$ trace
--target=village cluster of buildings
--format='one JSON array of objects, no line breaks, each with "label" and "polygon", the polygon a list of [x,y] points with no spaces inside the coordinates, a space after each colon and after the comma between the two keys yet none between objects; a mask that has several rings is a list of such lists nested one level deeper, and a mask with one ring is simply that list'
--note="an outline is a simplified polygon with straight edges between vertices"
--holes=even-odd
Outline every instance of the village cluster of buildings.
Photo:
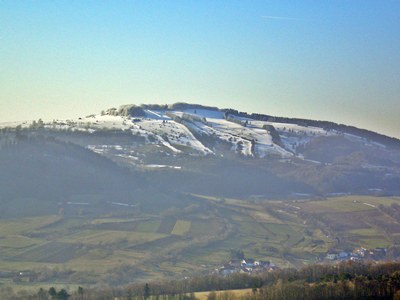
[{"label": "village cluster of buildings", "polygon": [[272,271],[277,269],[278,267],[274,264],[272,262],[252,259],[253,258],[247,258],[243,259],[234,259],[223,265],[219,268],[215,270],[218,274],[226,276],[235,273],[249,273],[247,274],[263,271]]},{"label": "village cluster of buildings", "polygon": [[326,257],[326,260],[334,261],[339,260],[350,260],[354,261],[365,260],[372,260],[377,261],[382,260],[386,258],[387,249],[385,248],[381,248],[367,249],[362,247],[354,249],[352,252],[341,251],[339,252],[334,252],[332,251],[327,253]]},{"label": "village cluster of buildings", "polygon": [[[276,265],[269,261],[256,260],[251,258],[245,258],[243,259],[233,259],[219,267],[220,268],[215,269],[214,273],[225,276],[235,273],[248,273],[246,274],[261,272],[270,272],[279,269]],[[378,261],[386,259],[387,249],[385,248],[378,248],[368,249],[361,247],[357,248],[350,252],[344,251],[331,251],[327,253],[324,259],[327,261],[345,261],[349,260],[354,261],[360,261],[364,260],[368,261]]]}]

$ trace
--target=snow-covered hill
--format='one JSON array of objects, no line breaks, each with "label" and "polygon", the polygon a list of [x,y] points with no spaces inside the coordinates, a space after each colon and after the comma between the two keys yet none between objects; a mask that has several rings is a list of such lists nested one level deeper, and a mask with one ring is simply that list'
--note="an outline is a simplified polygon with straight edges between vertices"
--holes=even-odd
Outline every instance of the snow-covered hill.
[{"label": "snow-covered hill", "polygon": [[206,190],[218,191],[222,195],[262,195],[266,197],[306,193],[324,194],[380,191],[390,194],[397,194],[400,177],[400,149],[398,140],[346,126],[320,121],[290,119],[243,113],[198,105],[179,104],[170,106],[151,105],[147,106],[126,105],[118,109],[110,109],[99,114],[68,120],[40,120],[0,124],[0,150],[22,137],[42,137],[61,142],[72,143],[90,150],[94,156],[100,155],[111,160],[121,166],[140,172],[151,178],[150,182],[157,182],[161,189],[181,190],[200,193]]},{"label": "snow-covered hill", "polygon": [[[162,106],[158,105],[146,106],[124,105],[118,110],[114,108],[101,113],[75,119],[65,120],[17,122],[0,124],[0,128],[20,126],[22,128],[43,128],[63,132],[85,132],[93,134],[101,132],[121,131],[143,139],[143,144],[148,145],[149,149],[170,155],[183,155],[187,154],[200,156],[215,155],[225,155],[223,150],[227,149],[244,157],[264,158],[268,157],[305,159],[314,160],[313,156],[306,157],[307,148],[314,141],[322,138],[341,137],[349,141],[375,148],[386,148],[382,144],[357,135],[345,133],[338,130],[292,123],[261,120],[242,113],[233,113],[229,110],[221,110],[217,108],[186,104],[181,103],[170,106]],[[112,151],[121,157],[129,158],[133,162],[139,158],[135,154],[135,147],[116,145],[90,144],[87,148],[103,155]]]}]

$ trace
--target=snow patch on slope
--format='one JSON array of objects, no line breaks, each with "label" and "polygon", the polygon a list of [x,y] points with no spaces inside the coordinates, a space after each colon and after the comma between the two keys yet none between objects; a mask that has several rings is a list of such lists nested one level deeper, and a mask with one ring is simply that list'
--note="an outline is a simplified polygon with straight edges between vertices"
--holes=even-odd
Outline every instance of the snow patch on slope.
[{"label": "snow patch on slope", "polygon": [[175,148],[174,145],[177,147],[189,147],[201,153],[205,154],[209,154],[213,153],[211,150],[204,146],[201,142],[197,140],[189,130],[183,125],[178,123],[163,115],[159,114],[162,119],[157,120],[151,119],[143,119],[137,124],[142,129],[155,135],[164,145],[169,147],[175,149],[176,152],[182,152]]},{"label": "snow patch on slope", "polygon": [[184,112],[174,112],[173,114],[182,118],[187,119],[189,118],[187,126],[201,134],[205,134],[210,136],[214,136],[219,139],[232,144],[234,149],[238,152],[246,156],[253,156],[264,157],[270,154],[276,154],[283,157],[289,157],[293,154],[281,147],[273,143],[271,136],[267,130],[250,125],[253,122],[247,122],[245,127],[241,122],[241,119],[237,119],[237,122],[226,120],[223,113],[219,111],[201,110],[187,110]]}]

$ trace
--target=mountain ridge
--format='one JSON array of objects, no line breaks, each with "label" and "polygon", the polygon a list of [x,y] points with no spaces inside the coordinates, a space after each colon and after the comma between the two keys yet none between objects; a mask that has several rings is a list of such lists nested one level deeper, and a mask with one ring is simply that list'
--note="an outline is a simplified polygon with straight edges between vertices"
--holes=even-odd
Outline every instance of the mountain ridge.
[{"label": "mountain ridge", "polygon": [[135,116],[134,109],[138,108],[154,110],[170,110],[203,109],[208,110],[221,111],[225,113],[240,117],[244,117],[262,121],[267,121],[279,123],[287,123],[317,127],[323,128],[329,130],[335,130],[351,134],[363,136],[384,144],[393,146],[400,147],[400,139],[383,134],[374,131],[361,128],[352,125],[348,125],[331,121],[307,119],[303,118],[274,116],[272,115],[257,113],[251,113],[239,111],[231,108],[220,108],[212,106],[207,106],[199,104],[194,104],[182,102],[176,102],[178,103],[161,105],[157,104],[142,104],[138,105],[134,104],[128,104],[122,105],[118,108],[120,109],[112,108],[106,110],[106,113],[124,116],[129,116],[131,112],[131,117]]},{"label": "mountain ridge", "polygon": [[123,105],[119,109],[113,108],[94,115],[69,120],[37,121],[16,124],[11,128],[1,128],[0,146],[12,143],[20,136],[31,137],[43,137],[80,146],[90,152],[110,160],[114,163],[146,178],[150,188],[178,193],[201,194],[205,191],[220,197],[268,198],[323,197],[333,194],[363,194],[400,195],[400,153],[396,139],[385,140],[386,145],[369,138],[375,136],[358,136],[332,128],[311,126],[320,123],[282,123],[285,119],[269,119],[264,115],[257,115],[257,120],[247,113],[196,104],[177,103],[170,105]]}]

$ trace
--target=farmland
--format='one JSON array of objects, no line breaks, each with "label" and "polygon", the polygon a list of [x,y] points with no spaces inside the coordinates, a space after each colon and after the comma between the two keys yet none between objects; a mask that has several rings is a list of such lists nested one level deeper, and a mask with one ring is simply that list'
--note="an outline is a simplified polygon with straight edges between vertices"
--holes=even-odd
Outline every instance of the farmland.
[{"label": "farmland", "polygon": [[[30,218],[0,220],[0,270],[6,272],[19,272],[23,270],[40,274],[46,270],[63,270],[59,276],[51,277],[51,283],[58,284],[64,282],[88,284],[99,282],[114,284],[129,275],[129,281],[136,280],[140,281],[170,277],[180,278],[187,275],[208,273],[227,260],[231,249],[242,249],[247,257],[271,261],[281,267],[299,267],[321,260],[329,250],[351,249],[362,246],[367,248],[380,247],[390,247],[397,244],[400,234],[400,222],[394,215],[388,215],[388,209],[395,209],[400,202],[399,198],[387,197],[346,196],[325,199],[273,201],[231,199],[187,194],[187,206],[171,208],[156,214],[136,212],[105,214],[100,216],[70,215],[53,215]],[[1,278],[3,284],[21,284],[13,278]],[[29,281],[33,285],[37,284],[37,277],[30,276]],[[49,279],[40,279],[46,283]],[[30,285],[25,280],[23,285]],[[109,277],[110,272],[116,275]]]},{"label": "farmland", "polygon": [[[215,292],[217,296],[222,298],[223,299],[225,298],[223,297],[230,298],[239,298],[244,296],[248,296],[252,294],[252,289],[240,289],[236,290],[228,290]],[[196,299],[202,300],[206,300],[211,292],[212,291],[208,291],[204,292],[196,292],[195,295]]]}]

